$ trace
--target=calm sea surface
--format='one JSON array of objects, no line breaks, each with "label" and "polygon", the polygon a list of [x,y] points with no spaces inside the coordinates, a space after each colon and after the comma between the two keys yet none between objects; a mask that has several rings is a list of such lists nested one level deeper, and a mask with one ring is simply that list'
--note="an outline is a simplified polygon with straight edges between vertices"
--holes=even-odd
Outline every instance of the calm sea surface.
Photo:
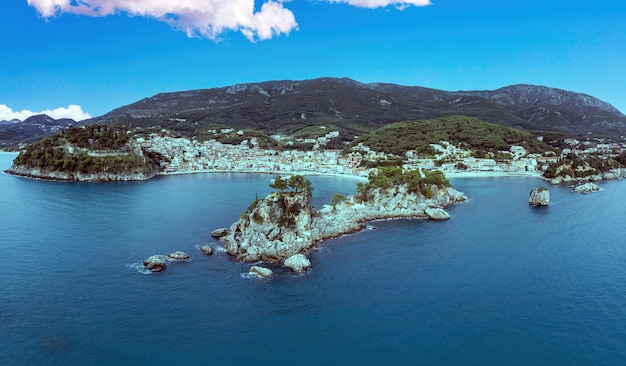
[{"label": "calm sea surface", "polygon": [[[255,197],[268,194],[270,176],[250,174],[210,174],[161,177],[145,182],[96,184],[35,181],[0,173],[0,365],[169,365],[173,364],[232,365],[269,364],[322,365],[326,364],[475,365],[626,365],[626,181],[602,182],[600,193],[577,195],[565,187],[550,187],[552,203],[549,208],[530,208],[527,204],[529,190],[542,184],[534,178],[452,179],[454,185],[471,199],[450,209],[451,219],[443,223],[412,220],[373,222],[376,228],[323,243],[311,256],[314,269],[299,277],[278,266],[271,281],[245,278],[249,265],[235,262],[221,251],[208,258],[197,250],[203,244],[220,245],[207,235],[213,229],[230,225]],[[316,208],[328,202],[336,192],[354,193],[355,179],[312,176]],[[136,266],[148,256],[177,250],[191,253],[191,262],[170,264],[166,272],[142,275]],[[8,168],[15,155],[0,153],[0,171]]]}]

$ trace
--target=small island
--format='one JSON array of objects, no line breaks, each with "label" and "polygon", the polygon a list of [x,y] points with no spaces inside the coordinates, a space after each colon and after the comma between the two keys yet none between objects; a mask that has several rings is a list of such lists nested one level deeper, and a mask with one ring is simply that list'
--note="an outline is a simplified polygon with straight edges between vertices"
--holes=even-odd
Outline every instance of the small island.
[{"label": "small island", "polygon": [[32,178],[63,181],[88,181],[92,182],[148,180],[159,172],[159,167],[151,153],[144,152],[132,137],[130,130],[124,127],[117,127],[94,124],[80,127],[70,127],[66,130],[28,146],[16,157],[11,167],[6,172],[12,174]]},{"label": "small island", "polygon": [[330,204],[318,211],[312,206],[311,200],[313,188],[308,180],[299,175],[294,175],[287,180],[278,176],[270,186],[276,190],[263,199],[256,199],[231,227],[229,233],[220,239],[225,242],[225,250],[239,261],[281,263],[300,273],[311,266],[302,254],[319,242],[364,229],[367,221],[382,219],[417,218],[440,220],[450,217],[442,208],[466,200],[464,194],[453,189],[443,173],[437,170],[433,171],[404,170],[398,167],[382,167],[370,172],[367,183],[357,183],[357,195],[346,197],[338,193]]}]

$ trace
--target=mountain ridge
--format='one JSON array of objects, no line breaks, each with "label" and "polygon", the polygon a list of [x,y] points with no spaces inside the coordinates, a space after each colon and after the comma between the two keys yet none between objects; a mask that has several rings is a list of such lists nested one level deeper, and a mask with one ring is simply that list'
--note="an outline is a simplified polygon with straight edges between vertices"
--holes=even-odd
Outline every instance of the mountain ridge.
[{"label": "mountain ridge", "polygon": [[299,81],[284,80],[239,84],[217,88],[161,93],[116,109],[102,116],[94,118],[90,122],[113,124],[120,123],[142,126],[152,123],[171,126],[182,121],[197,125],[199,129],[214,127],[257,128],[269,133],[295,133],[305,125],[335,125],[347,135],[357,135],[390,123],[408,120],[437,118],[452,115],[464,115],[503,125],[531,131],[557,131],[575,136],[591,133],[603,135],[620,135],[626,128],[626,116],[610,104],[589,95],[555,88],[525,84],[517,84],[493,90],[452,92],[416,86],[406,86],[388,83],[363,83],[347,78],[325,78]]},{"label": "mountain ridge", "polygon": [[22,144],[34,142],[38,140],[51,135],[61,130],[73,125],[80,125],[84,122],[77,122],[72,119],[67,118],[55,119],[45,114],[41,114],[28,117],[23,121],[16,120],[6,121],[0,121],[0,149],[5,148],[11,150],[17,149]]},{"label": "mountain ridge", "polygon": [[576,138],[607,137],[618,139],[626,134],[626,116],[610,104],[590,95],[543,86],[524,84],[516,84],[492,90],[447,91],[418,86],[407,86],[385,82],[363,83],[347,78],[324,77],[307,80],[279,80],[238,84],[214,88],[159,93],[113,110],[103,115],[85,121],[54,120],[47,116],[34,116],[22,122],[0,123],[0,147],[15,148],[21,144],[36,141],[68,126],[97,123],[102,124],[163,128],[188,137],[206,135],[206,130],[228,128],[257,130],[267,135],[280,134],[304,138],[311,137],[311,127],[322,127],[338,131],[340,135],[336,146],[391,123],[413,120],[428,120],[457,115],[476,118],[488,122],[542,134],[555,132]]}]

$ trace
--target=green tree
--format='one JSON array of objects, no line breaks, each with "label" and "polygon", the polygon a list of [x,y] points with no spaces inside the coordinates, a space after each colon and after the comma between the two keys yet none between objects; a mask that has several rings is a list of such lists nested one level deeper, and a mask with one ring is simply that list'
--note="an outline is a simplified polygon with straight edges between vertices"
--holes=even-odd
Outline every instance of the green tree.
[{"label": "green tree", "polygon": [[305,179],[303,176],[299,175],[294,175],[290,177],[288,184],[289,188],[291,188],[295,193],[299,193],[300,191],[304,190],[305,186]]},{"label": "green tree", "polygon": [[336,193],[334,197],[332,198],[331,203],[333,207],[333,209],[336,209],[337,204],[338,204],[347,200],[346,196],[340,193]]},{"label": "green tree", "polygon": [[285,191],[287,188],[287,181],[280,176],[279,174],[274,180],[274,182],[270,184],[270,187],[274,189],[278,190],[281,192]]}]

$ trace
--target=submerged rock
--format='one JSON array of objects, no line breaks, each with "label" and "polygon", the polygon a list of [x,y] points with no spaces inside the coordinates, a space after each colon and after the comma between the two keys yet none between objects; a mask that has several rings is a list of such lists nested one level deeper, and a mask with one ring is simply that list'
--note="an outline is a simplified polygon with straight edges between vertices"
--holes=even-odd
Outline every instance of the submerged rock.
[{"label": "submerged rock", "polygon": [[425,212],[429,219],[434,220],[448,220],[450,217],[448,213],[444,210],[441,208],[434,208],[430,207],[425,209]]},{"label": "submerged rock", "polygon": [[210,235],[215,238],[220,238],[225,236],[229,234],[229,229],[225,228],[218,228],[220,229],[213,230]]},{"label": "submerged rock", "polygon": [[284,265],[289,268],[298,273],[302,273],[311,267],[311,263],[305,255],[301,254],[297,254],[288,258],[284,261]]},{"label": "submerged rock", "polygon": [[529,201],[529,205],[536,206],[548,206],[550,201],[550,197],[549,190],[544,187],[540,187],[530,191]]},{"label": "submerged rock", "polygon": [[249,273],[265,279],[271,277],[273,274],[272,270],[269,269],[264,267],[256,266],[252,266],[250,269]]},{"label": "submerged rock", "polygon": [[181,251],[177,251],[168,254],[167,257],[175,261],[183,261],[189,259],[189,255],[186,253]]},{"label": "submerged rock", "polygon": [[153,255],[142,262],[145,268],[153,272],[159,272],[165,270],[167,266],[165,261],[161,256],[157,255]]},{"label": "submerged rock", "polygon": [[207,245],[204,245],[200,247],[200,251],[209,256],[213,254],[214,250],[211,246]]},{"label": "submerged rock", "polygon": [[582,193],[586,193],[595,192],[600,190],[600,187],[594,183],[589,182],[578,186],[573,189],[575,192]]}]

